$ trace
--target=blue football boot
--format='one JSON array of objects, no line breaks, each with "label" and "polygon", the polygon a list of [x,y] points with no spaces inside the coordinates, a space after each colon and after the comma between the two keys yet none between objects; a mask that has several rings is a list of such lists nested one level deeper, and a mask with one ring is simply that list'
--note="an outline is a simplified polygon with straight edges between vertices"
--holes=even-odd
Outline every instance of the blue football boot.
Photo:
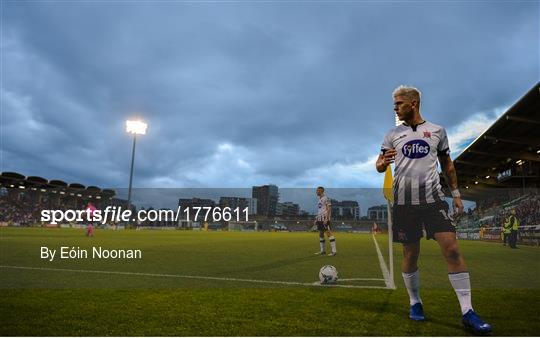
[{"label": "blue football boot", "polygon": [[463,325],[467,328],[471,329],[474,333],[483,335],[490,333],[492,329],[491,325],[487,323],[483,320],[471,309],[467,313],[463,315],[462,320]]},{"label": "blue football boot", "polygon": [[425,318],[422,303],[416,303],[410,307],[410,316],[409,314],[410,319],[417,321],[421,321],[425,320]]}]

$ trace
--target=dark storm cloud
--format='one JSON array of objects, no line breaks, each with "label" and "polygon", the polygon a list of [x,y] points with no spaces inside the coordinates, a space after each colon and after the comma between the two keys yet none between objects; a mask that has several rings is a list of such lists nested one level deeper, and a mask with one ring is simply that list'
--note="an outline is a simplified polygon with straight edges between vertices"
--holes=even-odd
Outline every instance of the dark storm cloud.
[{"label": "dark storm cloud", "polygon": [[[309,186],[316,180],[339,186],[375,186],[370,160],[376,154],[384,133],[393,125],[391,91],[401,83],[416,85],[424,92],[423,107],[427,118],[450,128],[464,122],[472,115],[512,104],[538,80],[538,3],[529,3],[371,3],[157,3],[37,3],[8,2],[4,8],[3,89],[2,170],[103,186],[127,186],[131,139],[124,131],[123,121],[136,112],[149,122],[148,134],[138,138],[135,185],[151,187],[190,186],[241,186],[271,183],[293,186]],[[341,176],[326,178],[337,170]]]}]

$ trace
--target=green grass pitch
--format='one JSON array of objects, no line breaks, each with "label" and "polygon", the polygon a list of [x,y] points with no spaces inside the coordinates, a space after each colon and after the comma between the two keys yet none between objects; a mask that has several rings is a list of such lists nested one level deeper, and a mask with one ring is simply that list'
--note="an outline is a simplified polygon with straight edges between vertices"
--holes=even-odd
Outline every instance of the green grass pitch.
[{"label": "green grass pitch", "polygon": [[[400,244],[394,244],[396,290],[386,289],[373,237],[367,234],[336,234],[339,255],[332,257],[318,257],[312,254],[319,249],[316,233],[273,233],[162,231],[157,230],[129,231],[96,230],[95,237],[86,238],[82,229],[0,228],[0,335],[7,336],[140,335],[237,336],[318,336],[411,335],[462,336],[471,334],[462,328],[458,302],[448,280],[444,261],[436,242],[423,240],[420,261],[422,295],[427,318],[426,322],[413,322],[408,319],[408,299],[400,274]],[[516,251],[495,243],[461,241],[460,246],[471,272],[474,309],[494,326],[494,335],[507,336],[540,335],[540,248],[522,246]],[[143,254],[141,260],[115,259],[56,259],[51,262],[39,258],[41,245],[58,250],[60,246],[77,247],[91,251],[92,246],[110,249],[141,249]],[[315,285],[320,267],[327,264],[335,265],[341,275],[340,287],[323,287]],[[380,234],[376,238],[384,258],[388,263],[388,237]]]}]

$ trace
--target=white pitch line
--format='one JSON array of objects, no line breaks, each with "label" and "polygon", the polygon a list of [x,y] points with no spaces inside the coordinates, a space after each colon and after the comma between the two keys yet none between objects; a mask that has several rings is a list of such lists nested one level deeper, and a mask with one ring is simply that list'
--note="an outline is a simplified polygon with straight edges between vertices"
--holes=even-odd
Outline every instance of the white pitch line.
[{"label": "white pitch line", "polygon": [[386,288],[391,289],[395,289],[395,287],[393,287],[393,284],[390,278],[390,273],[382,256],[382,254],[379,247],[374,234],[372,234],[373,241],[374,241],[377,253],[380,266],[384,279],[386,286]]},{"label": "white pitch line", "polygon": [[212,280],[255,283],[273,284],[297,286],[311,286],[328,287],[353,288],[387,289],[386,287],[374,286],[340,285],[341,284],[323,285],[318,282],[312,283],[308,283],[284,281],[261,280],[255,279],[246,279],[226,277],[197,276],[189,275],[159,274],[150,273],[130,272],[115,271],[95,270],[74,269],[58,268],[32,267],[0,265],[0,268],[5,268],[29,270],[54,271],[65,272],[76,272],[85,273],[122,275],[139,276],[158,277],[181,278],[189,279]]},{"label": "white pitch line", "polygon": [[350,278],[342,279],[344,278],[339,278],[339,281],[385,281],[385,279],[381,278]]}]

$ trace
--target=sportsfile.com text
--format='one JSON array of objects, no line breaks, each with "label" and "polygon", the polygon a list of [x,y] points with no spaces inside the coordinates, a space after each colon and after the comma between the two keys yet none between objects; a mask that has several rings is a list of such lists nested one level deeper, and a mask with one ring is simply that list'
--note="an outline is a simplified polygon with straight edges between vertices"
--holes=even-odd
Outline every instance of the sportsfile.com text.
[{"label": "sportsfile.com text", "polygon": [[230,221],[249,221],[248,212],[248,208],[241,209],[238,207],[233,209],[229,207],[195,207],[183,208],[179,205],[176,211],[170,210],[146,210],[142,209],[137,212],[135,218],[132,217],[133,213],[131,210],[120,207],[112,206],[108,206],[103,210],[61,210],[57,209],[53,210],[47,209],[41,211],[41,222],[47,222],[51,224],[56,224],[66,222],[91,222],[104,224],[110,222],[122,222],[137,221],[141,222],[148,221],[173,221],[177,222],[180,220],[209,222]]}]

